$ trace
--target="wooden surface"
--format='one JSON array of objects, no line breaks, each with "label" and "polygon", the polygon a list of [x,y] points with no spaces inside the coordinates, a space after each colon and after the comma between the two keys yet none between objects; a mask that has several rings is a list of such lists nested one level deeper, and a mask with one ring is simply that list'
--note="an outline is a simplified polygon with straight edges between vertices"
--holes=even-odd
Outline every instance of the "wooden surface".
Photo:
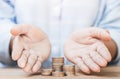
[{"label": "wooden surface", "polygon": [[0,71],[0,79],[120,79],[120,67],[106,67],[108,68],[103,68],[101,72],[96,74],[94,73],[93,73],[90,75],[85,75],[81,73],[81,75],[79,76],[73,76],[69,77],[71,76],[60,77],[56,77],[46,76],[42,76],[39,74],[35,75],[31,75],[23,72],[21,69],[15,68],[1,68]]}]

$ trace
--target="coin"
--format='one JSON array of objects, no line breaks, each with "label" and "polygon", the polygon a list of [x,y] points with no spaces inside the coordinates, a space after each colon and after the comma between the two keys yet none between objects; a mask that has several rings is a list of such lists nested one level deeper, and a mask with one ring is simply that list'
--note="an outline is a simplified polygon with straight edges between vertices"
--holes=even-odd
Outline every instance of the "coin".
[{"label": "coin", "polygon": [[63,66],[65,64],[63,63],[52,63],[52,65],[56,65]]},{"label": "coin", "polygon": [[66,76],[74,76],[75,74],[75,65],[64,65],[63,67],[63,71],[64,71]]},{"label": "coin", "polygon": [[67,72],[75,72],[75,65],[64,65],[63,68],[64,71]]},{"label": "coin", "polygon": [[59,65],[61,66],[57,65],[53,65],[52,67],[54,71],[63,71],[63,66]]},{"label": "coin", "polygon": [[53,57],[52,60],[53,63],[64,63],[64,57]]},{"label": "coin", "polygon": [[54,70],[52,69],[42,69],[41,72],[52,72]]},{"label": "coin", "polygon": [[51,76],[52,73],[46,72],[42,72],[41,75],[44,76]]},{"label": "coin", "polygon": [[65,75],[68,76],[75,76],[75,72],[65,72]]},{"label": "coin", "polygon": [[42,69],[41,71],[41,75],[44,76],[51,76],[52,75],[52,71],[54,70],[51,69]]}]

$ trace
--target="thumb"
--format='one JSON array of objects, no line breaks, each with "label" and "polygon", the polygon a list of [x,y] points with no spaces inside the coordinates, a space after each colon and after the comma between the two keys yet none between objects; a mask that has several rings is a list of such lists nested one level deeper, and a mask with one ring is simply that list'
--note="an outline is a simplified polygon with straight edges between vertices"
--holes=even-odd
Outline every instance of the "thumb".
[{"label": "thumb", "polygon": [[89,31],[90,36],[96,38],[107,41],[109,41],[111,38],[110,34],[108,30],[106,30],[99,28],[91,28]]},{"label": "thumb", "polygon": [[10,32],[13,36],[22,35],[23,34],[27,34],[27,33],[29,29],[28,25],[17,25],[17,26],[12,28]]},{"label": "thumb", "polygon": [[22,24],[21,26],[21,24],[17,26],[12,28],[11,31],[10,31],[13,36],[23,35],[32,40],[33,41],[39,41],[44,39],[48,37],[47,36],[40,28],[27,24]]}]

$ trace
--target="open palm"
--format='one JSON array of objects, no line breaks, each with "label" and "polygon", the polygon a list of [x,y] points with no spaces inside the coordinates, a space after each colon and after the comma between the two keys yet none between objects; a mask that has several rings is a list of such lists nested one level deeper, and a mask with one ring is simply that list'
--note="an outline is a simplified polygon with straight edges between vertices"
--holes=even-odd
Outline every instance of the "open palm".
[{"label": "open palm", "polygon": [[13,60],[17,60],[18,62],[19,67],[23,68],[24,71],[29,72],[37,72],[40,68],[42,63],[49,57],[50,53],[50,44],[49,40],[47,36],[40,28],[29,25],[19,25],[11,29],[11,35],[12,33],[14,40],[13,38],[12,52],[12,56]]},{"label": "open palm", "polygon": [[[67,58],[69,60],[77,65],[78,65],[81,70],[82,71],[89,74],[90,72],[91,71],[96,72],[100,72],[100,67],[105,67],[107,65],[107,61],[108,63],[111,59],[111,57],[110,53],[105,45],[101,40],[101,39],[103,40],[110,40],[109,34],[105,31],[101,29],[91,28],[93,29],[81,30],[83,31],[76,32],[73,34],[69,40],[67,40],[64,47],[65,55]],[[104,36],[103,34],[104,32]],[[99,37],[100,39],[98,39]],[[91,31],[92,30],[92,33]],[[99,34],[100,33],[102,34]]]}]

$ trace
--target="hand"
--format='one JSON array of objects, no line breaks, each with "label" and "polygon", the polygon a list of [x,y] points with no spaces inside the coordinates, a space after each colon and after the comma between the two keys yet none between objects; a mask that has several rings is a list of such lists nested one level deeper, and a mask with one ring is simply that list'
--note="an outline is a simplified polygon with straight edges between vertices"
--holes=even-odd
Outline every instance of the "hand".
[{"label": "hand", "polygon": [[42,63],[49,57],[50,53],[50,44],[49,40],[47,36],[40,28],[25,24],[26,25],[19,25],[11,29],[11,33],[13,36],[13,40],[11,40],[12,42],[12,58],[13,60],[17,60],[18,66],[22,68],[25,72],[33,72],[33,73],[38,71],[40,68]]},{"label": "hand", "polygon": [[64,50],[66,58],[70,61],[74,63],[80,67],[78,68],[82,69],[80,70],[87,74],[90,74],[91,71],[96,72],[100,72],[100,67],[104,67],[108,64],[107,63],[111,61],[111,55],[109,51],[105,45],[102,41],[102,40],[105,41],[110,41],[111,39],[111,38],[108,31],[98,28],[90,28],[82,30],[81,30],[77,32],[74,32],[69,40],[67,40],[64,46]]}]

